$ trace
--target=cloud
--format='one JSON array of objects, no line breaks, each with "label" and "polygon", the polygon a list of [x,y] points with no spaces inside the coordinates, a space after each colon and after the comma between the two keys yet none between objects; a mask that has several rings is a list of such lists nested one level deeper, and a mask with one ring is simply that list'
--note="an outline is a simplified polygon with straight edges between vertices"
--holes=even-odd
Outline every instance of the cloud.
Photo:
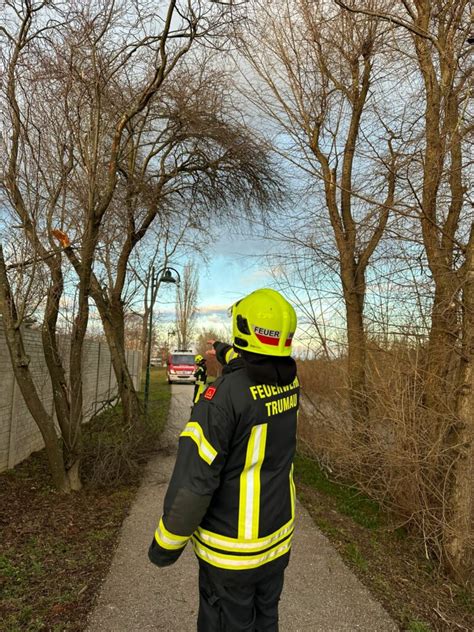
[{"label": "cloud", "polygon": [[210,305],[198,305],[198,315],[202,315],[213,314],[223,315],[227,316],[227,311],[231,304],[212,304]]},{"label": "cloud", "polygon": [[272,279],[271,271],[267,269],[256,269],[242,276],[242,282],[247,286],[253,286],[264,283],[265,283],[267,286]]}]

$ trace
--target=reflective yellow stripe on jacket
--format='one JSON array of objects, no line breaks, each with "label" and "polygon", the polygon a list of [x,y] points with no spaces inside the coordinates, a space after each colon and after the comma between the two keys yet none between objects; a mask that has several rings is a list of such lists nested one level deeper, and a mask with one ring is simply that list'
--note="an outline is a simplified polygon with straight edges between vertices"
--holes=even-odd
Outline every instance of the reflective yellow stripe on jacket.
[{"label": "reflective yellow stripe on jacket", "polygon": [[215,566],[226,569],[237,570],[246,570],[256,568],[265,564],[283,555],[289,551],[291,546],[291,535],[285,540],[264,552],[253,555],[233,555],[218,552],[205,546],[193,535],[192,540],[194,550],[197,556],[203,560]]},{"label": "reflective yellow stripe on jacket", "polygon": [[190,421],[186,426],[180,436],[183,437],[188,437],[192,439],[197,446],[200,457],[207,463],[211,465],[217,455],[217,452],[205,437],[202,429],[199,423]]},{"label": "reflective yellow stripe on jacket", "polygon": [[296,492],[293,475],[294,469],[294,464],[292,464],[290,469],[289,480],[290,489],[291,507],[291,515],[293,520],[294,520],[295,514],[295,506]]},{"label": "reflective yellow stripe on jacket", "polygon": [[184,547],[190,538],[190,536],[180,536],[172,533],[165,528],[164,524],[161,518],[159,524],[155,532],[155,538],[157,543],[163,548],[170,550],[176,550]]},{"label": "reflective yellow stripe on jacket", "polygon": [[225,362],[228,363],[234,359],[241,356],[240,355],[240,354],[232,348],[231,348],[226,352],[225,357]]},{"label": "reflective yellow stripe on jacket", "polygon": [[247,448],[245,465],[240,477],[239,521],[238,526],[238,535],[239,539],[258,539],[259,523],[260,501],[260,471],[264,459],[268,424],[260,424],[252,428]]},{"label": "reflective yellow stripe on jacket", "polygon": [[207,386],[205,382],[197,382],[195,383],[199,386],[198,387],[193,403],[197,403],[199,400],[206,387]]},{"label": "reflective yellow stripe on jacket", "polygon": [[[245,570],[259,567],[287,553],[290,549],[294,530],[295,508],[295,488],[293,478],[293,464],[289,473],[289,485],[291,509],[291,517],[289,521],[273,533],[266,536],[252,538],[242,537],[240,533],[237,538],[228,537],[199,527],[192,537],[193,548],[197,556],[210,564],[221,568],[235,570]],[[243,470],[250,472],[252,464],[261,466],[261,456],[264,451],[264,430],[258,431],[254,427],[255,434],[247,449],[247,463],[250,467]],[[241,499],[245,500],[247,508],[251,507],[248,514],[241,513],[247,517],[252,516],[252,520],[248,523],[254,527],[254,497],[251,503],[247,503],[251,494],[241,494]],[[255,480],[251,483],[247,477],[245,481],[247,491],[254,484],[253,490],[257,489],[259,498],[259,486],[254,486]]]},{"label": "reflective yellow stripe on jacket", "polygon": [[194,535],[197,536],[204,546],[208,545],[226,552],[234,553],[241,552],[255,553],[263,551],[274,546],[279,542],[291,534],[294,528],[294,519],[292,515],[292,519],[275,532],[270,535],[254,539],[243,539],[227,537],[207,530],[199,527]]}]

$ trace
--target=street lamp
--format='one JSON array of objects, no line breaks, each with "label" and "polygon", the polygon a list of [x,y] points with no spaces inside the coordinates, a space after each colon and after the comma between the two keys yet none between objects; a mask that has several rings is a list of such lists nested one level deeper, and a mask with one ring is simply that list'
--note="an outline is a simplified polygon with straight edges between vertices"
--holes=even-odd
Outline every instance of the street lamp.
[{"label": "street lamp", "polygon": [[[180,283],[180,276],[177,270],[171,267],[165,267],[155,272],[154,265],[151,270],[151,289],[148,338],[145,389],[144,394],[144,408],[145,416],[147,415],[148,407],[150,384],[151,347],[152,343],[153,311],[154,306],[159,286],[162,282],[167,283]],[[174,271],[176,278],[172,275]]]}]

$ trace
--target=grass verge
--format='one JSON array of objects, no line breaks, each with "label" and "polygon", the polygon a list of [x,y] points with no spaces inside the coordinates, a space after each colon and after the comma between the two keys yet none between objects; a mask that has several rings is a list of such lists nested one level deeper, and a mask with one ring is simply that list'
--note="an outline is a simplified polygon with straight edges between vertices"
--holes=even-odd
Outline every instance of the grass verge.
[{"label": "grass verge", "polygon": [[[50,478],[44,452],[38,452],[12,470],[0,474],[0,610],[1,630],[7,632],[33,632],[46,630],[53,632],[78,632],[85,629],[87,615],[94,603],[98,589],[109,568],[123,520],[127,514],[136,492],[144,462],[156,448],[158,437],[165,424],[169,407],[170,393],[163,370],[155,370],[152,374],[148,420],[142,432],[143,441],[133,441],[133,454],[126,454],[125,445],[131,434],[122,427],[119,406],[104,412],[84,428],[84,447],[87,457],[84,462],[83,473],[84,486],[82,491],[67,495],[58,494],[50,485]],[[106,454],[108,459],[116,444],[123,444],[120,458],[124,456],[128,467],[118,466],[121,476],[114,476],[104,484],[96,479],[97,465]]]},{"label": "grass verge", "polygon": [[317,525],[339,552],[347,564],[400,625],[402,630],[409,632],[446,632],[455,630],[464,631],[474,630],[474,602],[471,595],[439,573],[435,565],[425,558],[419,541],[401,528],[397,528],[375,502],[366,497],[353,487],[329,480],[316,461],[298,454],[295,461],[295,479],[299,498],[306,507]]}]

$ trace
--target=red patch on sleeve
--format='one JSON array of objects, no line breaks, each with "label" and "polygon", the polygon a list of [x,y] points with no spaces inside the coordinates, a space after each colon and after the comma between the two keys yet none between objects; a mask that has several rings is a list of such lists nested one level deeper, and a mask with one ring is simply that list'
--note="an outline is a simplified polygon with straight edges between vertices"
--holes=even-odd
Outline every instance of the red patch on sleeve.
[{"label": "red patch on sleeve", "polygon": [[217,389],[215,387],[211,386],[209,387],[208,387],[204,394],[204,398],[208,400],[211,400],[214,396],[216,392]]}]

